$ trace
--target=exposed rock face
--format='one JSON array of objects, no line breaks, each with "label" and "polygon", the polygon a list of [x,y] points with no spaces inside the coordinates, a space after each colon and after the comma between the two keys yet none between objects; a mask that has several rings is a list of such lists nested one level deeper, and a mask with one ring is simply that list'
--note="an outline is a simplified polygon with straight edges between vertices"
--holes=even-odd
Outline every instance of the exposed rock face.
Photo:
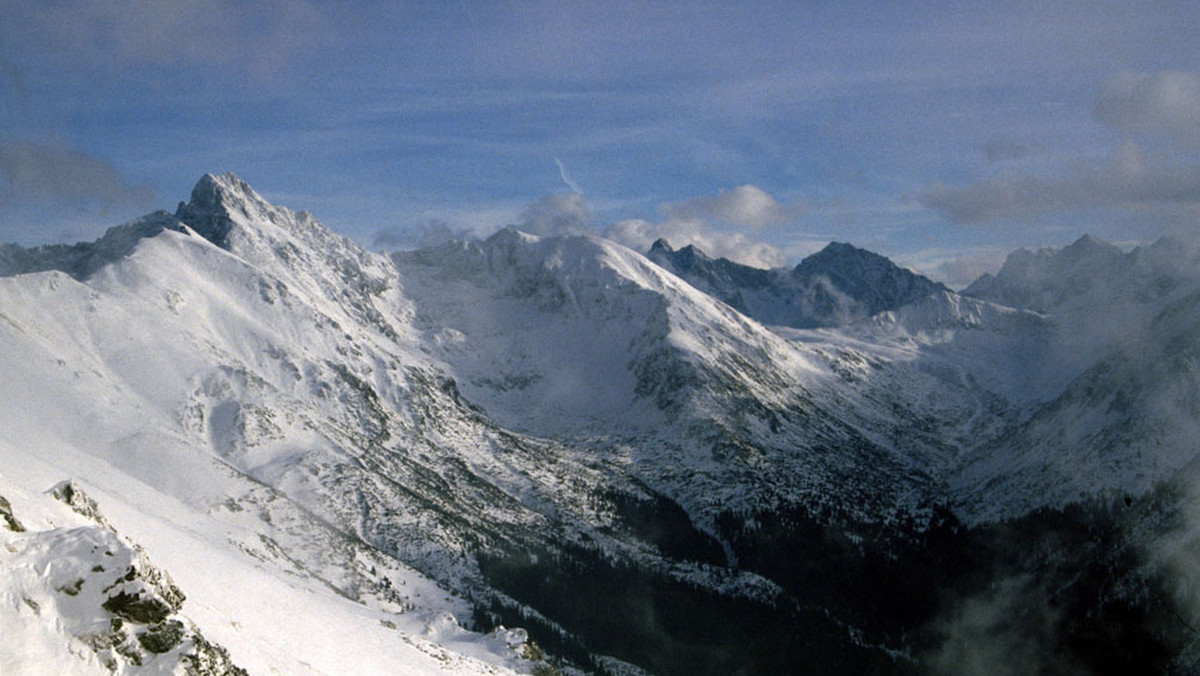
[{"label": "exposed rock face", "polygon": [[6,527],[11,531],[19,533],[25,531],[25,528],[13,513],[11,505],[7,499],[0,495],[0,518],[3,518]]},{"label": "exposed rock face", "polygon": [[104,528],[115,531],[101,513],[96,502],[89,496],[72,480],[66,480],[53,487],[49,492],[53,497],[67,505],[78,514],[87,518]]}]

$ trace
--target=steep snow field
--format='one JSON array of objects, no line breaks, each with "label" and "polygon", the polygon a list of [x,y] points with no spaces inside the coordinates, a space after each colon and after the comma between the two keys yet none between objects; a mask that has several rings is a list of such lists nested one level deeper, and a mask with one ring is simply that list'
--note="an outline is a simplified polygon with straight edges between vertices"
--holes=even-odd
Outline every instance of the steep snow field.
[{"label": "steep snow field", "polygon": [[[0,589],[0,623],[5,627],[0,666],[5,674],[106,674],[105,660],[115,659],[122,673],[174,673],[187,644],[161,655],[146,652],[142,669],[117,653],[94,650],[95,636],[108,632],[115,615],[101,607],[105,600],[125,589],[107,587],[135,564],[144,570],[143,559],[167,572],[186,597],[178,614],[190,626],[198,627],[206,639],[229,650],[231,662],[253,673],[510,674],[521,664],[512,648],[520,648],[524,636],[510,632],[483,636],[464,631],[450,617],[466,609],[427,579],[395,564],[384,573],[406,594],[406,603],[361,604],[350,600],[305,568],[277,560],[268,531],[259,524],[257,532],[237,523],[218,502],[207,510],[188,505],[87,455],[49,443],[30,453],[1,445],[6,471],[0,479],[0,488],[26,532],[2,531],[5,577]],[[84,483],[116,533],[76,513],[47,494],[29,491],[24,486],[54,486],[67,470],[90,477]],[[64,590],[80,579],[85,581],[73,594]],[[136,543],[146,543],[146,554],[133,551]],[[224,490],[234,489],[237,482],[230,477]],[[215,498],[218,486],[207,487]]]}]

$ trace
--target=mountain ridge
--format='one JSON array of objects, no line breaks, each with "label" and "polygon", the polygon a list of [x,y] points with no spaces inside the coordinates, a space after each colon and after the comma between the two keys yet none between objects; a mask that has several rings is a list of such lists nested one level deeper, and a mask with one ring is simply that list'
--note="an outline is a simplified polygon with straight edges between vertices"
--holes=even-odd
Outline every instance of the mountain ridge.
[{"label": "mountain ridge", "polygon": [[1109,243],[1089,235],[1084,235],[1068,246],[1060,249],[1016,250],[1009,255],[997,274],[985,274],[963,290],[963,294],[1011,306],[1045,313],[1083,310],[1117,302],[1153,303],[1181,286],[1200,278],[1200,260],[1194,246],[1177,238],[1165,237],[1153,243],[1136,247],[1128,253]]},{"label": "mountain ridge", "polygon": [[[311,614],[328,604],[343,636],[402,636],[401,645],[367,652],[372,664],[401,663],[423,672],[532,670],[541,664],[523,637],[497,625],[523,625],[567,667],[602,673],[776,673],[802,671],[930,671],[946,609],[936,599],[988,589],[973,561],[1023,571],[1026,549],[997,543],[1013,523],[1040,539],[1048,565],[1028,572],[1084,608],[1070,620],[1107,631],[1111,599],[1152,598],[1131,581],[1132,596],[1096,595],[1068,583],[1079,551],[1106,565],[1116,554],[1098,543],[1066,549],[1102,520],[1092,502],[1126,489],[1149,504],[1162,482],[1126,483],[1155,462],[1165,477],[1191,460],[1179,439],[1160,437],[1170,448],[1131,444],[1121,435],[1157,425],[1158,401],[1196,389],[1188,346],[1200,314],[1184,280],[1149,306],[1146,335],[1157,347],[1127,369],[1106,342],[1080,351],[1073,316],[1019,309],[956,294],[850,245],[831,245],[799,274],[856,300],[838,326],[795,328],[757,320],[638,252],[596,237],[538,237],[507,228],[484,240],[381,256],[331,232],[309,215],[270,205],[235,175],[203,176],[188,203],[125,229],[107,256],[63,258],[65,268],[0,276],[0,426],[1,492],[53,485],[69,467],[122,532],[129,531],[201,601],[197,622],[250,671],[305,658],[333,668],[321,649],[252,616],[189,564],[188,551],[202,552],[224,571],[255,569],[258,583],[298,610],[306,632],[321,632]],[[1044,448],[1069,421],[1064,411],[1103,421],[1108,463],[1087,495],[1060,478],[1081,456],[1074,445],[1049,465],[1019,447]],[[747,272],[732,266],[715,283],[767,276],[774,285],[796,270]],[[1153,513],[1135,510],[1116,535],[1148,531]],[[1167,575],[1150,562],[1117,570],[1123,580]],[[1120,641],[1173,641],[1141,629]],[[719,273],[714,260],[691,248],[692,262]],[[457,656],[437,667],[421,661],[431,651]],[[1172,378],[1128,379],[1130,369]],[[1175,260],[1148,246],[1145,260]],[[1106,416],[1124,400],[1132,416]],[[244,584],[245,600],[269,601]]]},{"label": "mountain ridge", "polygon": [[838,327],[889,310],[893,310],[947,288],[940,284],[897,266],[885,257],[844,243],[832,242],[819,252],[807,257],[790,270],[765,270],[736,263],[723,258],[712,259],[692,245],[676,251],[661,238],[653,244],[647,256],[700,289],[724,301],[736,309],[765,323],[801,328]]}]

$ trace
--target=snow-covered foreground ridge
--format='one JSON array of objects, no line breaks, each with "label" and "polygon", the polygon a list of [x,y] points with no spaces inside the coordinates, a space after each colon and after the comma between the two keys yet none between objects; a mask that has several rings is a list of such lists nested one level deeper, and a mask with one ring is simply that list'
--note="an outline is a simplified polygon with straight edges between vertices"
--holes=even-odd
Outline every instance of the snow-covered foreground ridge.
[{"label": "snow-covered foreground ridge", "polygon": [[[883,601],[869,585],[951,542],[961,547],[959,521],[979,528],[1084,500],[1134,499],[1160,489],[1194,459],[1200,303],[1192,259],[1143,251],[1119,284],[1088,256],[1114,256],[1092,244],[1018,259],[976,298],[953,293],[853,247],[838,244],[792,274],[768,279],[694,254],[679,271],[704,291],[639,253],[596,237],[539,238],[508,229],[490,238],[383,257],[331,232],[307,214],[271,205],[232,174],[202,177],[186,204],[113,229],[95,243],[27,249],[0,244],[0,492],[27,530],[5,532],[3,605],[2,673],[143,671],[187,673],[203,646],[226,661],[204,673],[549,673],[541,651],[515,625],[534,627],[568,671],[711,673],[924,668],[921,626],[935,626],[935,609],[912,610],[903,599],[939,591],[936,575]],[[104,605],[119,593],[102,550],[170,575],[187,600],[137,626]],[[80,516],[46,493],[65,480],[96,503],[115,531]],[[1108,283],[1120,289],[1121,326],[1097,318],[1095,305],[1069,292]],[[735,299],[763,320],[820,311],[820,330],[768,326],[719,299]],[[853,576],[853,584],[813,586],[827,566]],[[146,650],[142,635],[183,636],[166,651]],[[20,626],[22,651],[8,650],[9,625]]]},{"label": "snow-covered foreground ridge", "polygon": [[[372,284],[395,272],[390,264],[327,232],[307,217],[269,206],[233,177],[204,178],[184,211],[196,229],[163,212],[115,229],[94,245],[5,252],[6,273],[32,271],[0,279],[0,318],[4,355],[0,362],[0,491],[28,530],[8,537],[0,672],[11,673],[105,673],[110,662],[123,672],[194,673],[177,655],[143,655],[142,664],[94,636],[115,619],[101,604],[123,590],[90,569],[101,565],[117,575],[93,546],[127,557],[136,543],[184,589],[183,618],[250,673],[528,673],[533,667],[519,633],[470,634],[459,626],[471,621],[471,608],[461,598],[359,537],[366,514],[355,505],[369,488],[343,468],[385,429],[368,428],[375,400],[355,369],[402,368],[391,354],[405,337],[393,334],[371,303],[386,307],[391,322],[402,311],[398,296],[374,297]],[[94,498],[122,537],[54,508],[43,492],[70,477]],[[404,526],[433,543],[436,527],[414,513]],[[79,596],[57,591],[76,572],[85,580]],[[196,231],[227,240],[233,251],[220,249]],[[126,621],[127,648],[139,646]]]}]

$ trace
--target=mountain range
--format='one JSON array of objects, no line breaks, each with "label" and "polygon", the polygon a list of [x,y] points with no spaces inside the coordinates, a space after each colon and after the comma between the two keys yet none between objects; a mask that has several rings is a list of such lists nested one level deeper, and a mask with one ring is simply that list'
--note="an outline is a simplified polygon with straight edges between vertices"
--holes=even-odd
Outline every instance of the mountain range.
[{"label": "mountain range", "polygon": [[0,623],[18,629],[20,648],[0,654],[3,673],[606,673],[610,674],[945,673],[1186,673],[1200,656],[1193,626],[1200,626],[1194,440],[1200,437],[1200,261],[1184,243],[1168,239],[1127,252],[1088,236],[1061,250],[1014,251],[1000,270],[957,293],[863,249],[835,242],[790,270],[759,270],[659,241],[644,255],[597,236],[538,237],[508,228],[488,238],[384,255],[335,234],[306,213],[272,205],[233,174],[203,176],[186,204],[111,229],[93,244],[0,247],[0,511],[5,517]]}]

